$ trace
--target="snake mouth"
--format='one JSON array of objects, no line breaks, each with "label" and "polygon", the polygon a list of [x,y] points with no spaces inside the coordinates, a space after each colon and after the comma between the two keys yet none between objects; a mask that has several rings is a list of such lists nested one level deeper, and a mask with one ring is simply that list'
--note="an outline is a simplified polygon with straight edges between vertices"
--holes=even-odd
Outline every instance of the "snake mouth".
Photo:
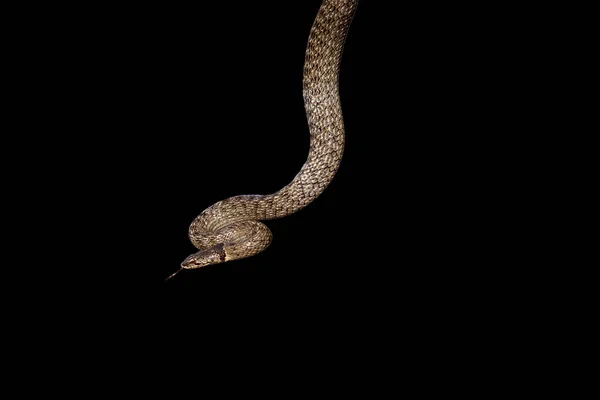
[{"label": "snake mouth", "polygon": [[202,251],[200,251],[189,256],[180,264],[181,268],[188,269],[199,268],[197,267],[203,266],[204,263],[202,262],[206,257],[206,252]]},{"label": "snake mouth", "polygon": [[202,250],[187,257],[180,265],[180,269],[175,272],[165,279],[166,281],[172,278],[184,269],[194,269],[214,264],[218,264],[226,261],[226,254],[224,248],[224,244],[219,244],[204,250]]},{"label": "snake mouth", "polygon": [[197,257],[198,253],[196,253],[189,256],[180,264],[181,268],[188,269],[189,269],[192,264],[194,264],[195,258]]},{"label": "snake mouth", "polygon": [[207,249],[202,250],[187,257],[181,264],[181,268],[187,269],[191,269],[198,268],[209,265],[214,264],[223,263],[226,259],[226,254],[224,248],[224,244],[219,244],[214,246]]}]

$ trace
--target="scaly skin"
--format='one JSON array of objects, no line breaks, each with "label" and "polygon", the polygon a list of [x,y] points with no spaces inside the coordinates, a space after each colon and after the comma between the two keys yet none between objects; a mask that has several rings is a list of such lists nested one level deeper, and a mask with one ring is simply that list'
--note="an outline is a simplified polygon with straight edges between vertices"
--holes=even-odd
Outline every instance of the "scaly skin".
[{"label": "scaly skin", "polygon": [[280,218],[298,211],[316,199],[331,182],[340,165],[344,147],[344,128],[338,86],[340,63],[344,45],[349,28],[358,4],[358,0],[324,0],[310,32],[305,58],[303,82],[303,95],[310,133],[310,149],[307,160],[295,178],[286,186],[277,192],[269,195],[245,195],[232,197],[218,202],[205,210],[192,223],[189,230],[190,240],[200,251],[188,257],[182,264],[182,269],[191,269],[252,256],[264,250],[271,243],[272,235],[267,226],[259,221]]}]

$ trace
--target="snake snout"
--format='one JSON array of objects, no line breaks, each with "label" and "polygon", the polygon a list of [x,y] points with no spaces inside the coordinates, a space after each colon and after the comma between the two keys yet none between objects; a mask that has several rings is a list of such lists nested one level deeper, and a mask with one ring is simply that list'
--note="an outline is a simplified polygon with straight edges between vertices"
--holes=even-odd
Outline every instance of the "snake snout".
[{"label": "snake snout", "polygon": [[226,258],[223,244],[219,244],[208,249],[202,250],[189,256],[181,263],[181,267],[185,269],[193,269],[203,267],[208,265],[217,264],[225,261],[225,257]]},{"label": "snake snout", "polygon": [[187,269],[192,268],[194,268],[190,266],[195,263],[193,262],[196,260],[198,253],[194,253],[186,258],[181,264],[181,267]]}]

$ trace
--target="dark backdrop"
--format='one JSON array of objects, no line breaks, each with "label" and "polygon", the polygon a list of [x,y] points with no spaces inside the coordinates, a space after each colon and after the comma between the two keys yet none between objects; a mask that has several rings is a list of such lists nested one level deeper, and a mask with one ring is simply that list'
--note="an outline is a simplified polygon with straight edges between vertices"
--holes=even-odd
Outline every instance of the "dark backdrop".
[{"label": "dark backdrop", "polygon": [[329,187],[315,202],[295,215],[267,222],[275,237],[271,246],[257,257],[181,273],[169,282],[164,281],[194,249],[187,237],[188,224],[203,210],[221,199],[240,194],[267,194],[279,189],[293,178],[307,157],[309,135],[302,102],[302,70],[307,39],[320,0],[273,2],[204,2],[199,6],[151,6],[98,11],[109,18],[89,17],[96,25],[70,50],[75,61],[62,72],[81,78],[72,95],[72,111],[85,135],[70,171],[77,172],[77,165],[90,165],[73,203],[95,216],[92,222],[81,220],[88,230],[73,229],[73,237],[82,240],[83,257],[100,265],[80,286],[107,281],[106,293],[117,292],[141,308],[165,309],[165,318],[182,309],[182,315],[248,307],[317,312],[324,316],[405,312],[429,305],[460,304],[492,289],[497,277],[507,273],[509,254],[525,243],[504,232],[519,196],[506,189],[506,177],[527,147],[516,120],[527,102],[528,86],[515,89],[516,75],[529,73],[518,47],[506,50],[506,34],[493,25],[499,23],[488,10],[480,10],[476,18],[457,7],[399,6],[391,10],[372,0],[362,0],[349,34],[342,64],[340,90],[347,133],[346,149],[340,170]]},{"label": "dark backdrop", "polygon": [[[10,298],[9,307],[31,302],[37,314],[18,312],[22,318],[40,324],[29,331],[44,348],[55,349],[61,359],[63,349],[49,332],[71,343],[85,342],[79,357],[98,366],[96,353],[114,355],[107,371],[123,365],[122,380],[131,382],[135,371],[121,360],[129,358],[133,365],[145,364],[171,388],[183,381],[177,375],[187,370],[179,359],[203,367],[203,352],[215,349],[230,368],[228,351],[237,346],[262,352],[261,340],[278,349],[278,341],[285,341],[283,359],[301,358],[328,355],[340,362],[372,354],[388,354],[398,347],[400,360],[412,348],[423,363],[431,362],[421,351],[462,351],[464,342],[479,354],[478,340],[493,331],[504,337],[488,339],[487,347],[502,350],[505,337],[521,338],[520,326],[502,324],[502,318],[515,318],[507,304],[536,285],[538,275],[523,273],[537,261],[535,252],[523,253],[532,243],[539,204],[528,195],[547,172],[532,156],[543,152],[548,138],[537,125],[553,118],[535,107],[538,99],[553,90],[542,64],[532,62],[541,47],[554,45],[527,22],[539,16],[510,6],[407,5],[389,1],[362,0],[349,34],[342,64],[340,89],[347,133],[346,151],[340,169],[330,186],[314,203],[293,216],[266,222],[275,234],[268,250],[252,258],[181,273],[169,282],[164,281],[194,249],[186,235],[190,223],[203,209],[231,195],[273,193],[294,178],[307,156],[309,135],[302,102],[302,73],[306,41],[321,0],[206,2],[192,6],[170,4],[62,6],[45,5],[60,17],[47,18],[41,5],[31,6],[24,18],[35,14],[47,24],[22,51],[34,55],[20,94],[41,105],[41,112],[26,110],[23,123],[38,122],[41,128],[23,127],[18,136],[27,141],[25,162],[42,161],[32,172],[40,182],[14,178],[32,190],[27,205],[32,220],[20,236],[30,247],[11,269],[22,271],[27,289]],[[522,312],[523,320],[536,313],[535,301]],[[205,334],[226,339],[220,348]],[[445,358],[451,363],[464,357],[460,353]],[[98,376],[72,362],[82,374]],[[362,363],[363,369],[387,363]],[[259,353],[248,360],[262,360]]]}]

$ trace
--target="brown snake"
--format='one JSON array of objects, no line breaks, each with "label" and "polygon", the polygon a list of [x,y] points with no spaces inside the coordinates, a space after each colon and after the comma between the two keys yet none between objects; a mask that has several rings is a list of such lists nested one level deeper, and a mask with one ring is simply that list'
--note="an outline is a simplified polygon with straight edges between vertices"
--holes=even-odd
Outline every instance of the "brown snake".
[{"label": "brown snake", "polygon": [[271,242],[272,235],[267,226],[259,221],[280,218],[296,212],[306,206],[318,197],[330,183],[339,167],[344,149],[344,128],[338,86],[340,63],[346,37],[359,0],[324,0],[318,12],[309,36],[305,57],[303,81],[303,96],[310,133],[310,149],[307,160],[293,180],[278,192],[267,195],[244,195],[232,197],[218,202],[205,210],[193,221],[189,229],[189,238],[199,251],[186,258],[181,265],[181,269],[167,279],[183,269],[193,269],[252,256],[266,249]]}]

